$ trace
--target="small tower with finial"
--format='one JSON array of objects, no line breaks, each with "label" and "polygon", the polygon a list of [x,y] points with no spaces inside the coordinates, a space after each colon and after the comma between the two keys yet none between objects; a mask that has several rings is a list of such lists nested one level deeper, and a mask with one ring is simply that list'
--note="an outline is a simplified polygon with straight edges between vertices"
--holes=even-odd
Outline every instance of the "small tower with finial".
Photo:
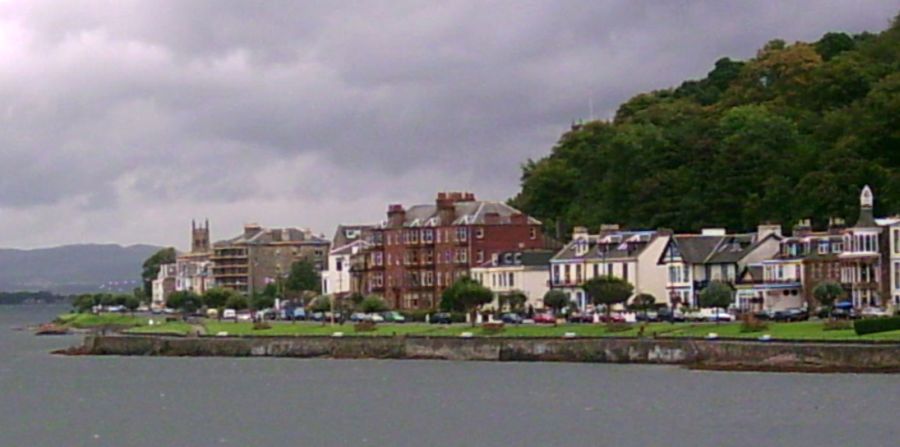
[{"label": "small tower with finial", "polygon": [[877,224],[874,218],[873,207],[874,209],[874,195],[871,189],[868,185],[865,185],[860,194],[860,212],[858,220],[855,227],[860,228],[870,228],[877,227]]},{"label": "small tower with finial", "polygon": [[206,253],[210,251],[210,240],[209,221],[207,218],[205,222],[199,226],[193,219],[192,222],[192,234],[191,253]]}]

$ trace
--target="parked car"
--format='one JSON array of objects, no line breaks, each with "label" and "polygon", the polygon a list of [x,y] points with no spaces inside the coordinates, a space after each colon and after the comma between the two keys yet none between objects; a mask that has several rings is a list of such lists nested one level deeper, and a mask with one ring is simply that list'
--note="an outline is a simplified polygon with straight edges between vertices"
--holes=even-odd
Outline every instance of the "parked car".
[{"label": "parked car", "polygon": [[502,314],[500,319],[503,323],[508,324],[522,324],[523,320],[522,316],[516,313],[509,312],[511,313],[506,313]]},{"label": "parked car", "polygon": [[735,317],[729,313],[724,309],[709,308],[701,309],[700,314],[703,315],[703,320],[706,321],[717,322],[715,321],[724,322],[730,322],[735,320]]},{"label": "parked car", "polygon": [[234,309],[224,309],[222,316],[223,319],[236,319],[237,315],[236,310]]},{"label": "parked car", "polygon": [[635,316],[637,321],[646,322],[656,322],[661,321],[659,312],[654,311],[648,311],[646,312],[637,312]]},{"label": "parked car", "polygon": [[351,314],[350,319],[351,322],[358,322],[364,321],[368,320],[366,314],[360,312],[356,312],[356,313]]},{"label": "parked car", "polygon": [[695,310],[690,310],[683,313],[684,321],[693,322],[698,322],[706,320],[706,316],[699,311]]},{"label": "parked car", "polygon": [[837,319],[856,319],[860,318],[860,314],[854,309],[836,308],[831,310],[831,317]]},{"label": "parked car", "polygon": [[[619,313],[612,313],[608,316],[604,313],[600,313],[597,320],[601,323],[623,323],[627,322],[625,316]],[[593,317],[590,321],[593,322]]]},{"label": "parked car", "polygon": [[786,322],[805,321],[809,319],[809,314],[807,310],[799,308],[789,308],[783,310],[777,311],[773,314],[772,319],[773,321]]},{"label": "parked car", "polygon": [[556,317],[549,313],[539,313],[534,315],[534,322],[538,324],[556,324]]},{"label": "parked car", "polygon": [[310,315],[310,319],[313,321],[323,321],[325,318],[325,314],[322,312],[314,312]]},{"label": "parked car", "polygon": [[371,313],[365,315],[366,319],[366,321],[371,321],[376,323],[383,322],[385,321],[384,317],[381,315],[377,313]]},{"label": "parked car", "polygon": [[571,323],[593,323],[594,319],[592,314],[588,312],[577,312],[568,315],[567,321]]},{"label": "parked car", "polygon": [[398,312],[394,311],[386,311],[381,314],[385,322],[396,323],[402,323],[406,321],[404,316]]},{"label": "parked car", "polygon": [[677,322],[683,322],[685,321],[683,313],[679,309],[673,310],[669,308],[662,308],[657,313],[660,321]]},{"label": "parked car", "polygon": [[249,311],[239,311],[236,316],[236,320],[239,321],[252,321],[253,319],[253,314]]},{"label": "parked car", "polygon": [[291,318],[295,320],[305,320],[309,317],[308,316],[304,308],[294,308],[292,314],[291,313]]},{"label": "parked car", "polygon": [[452,318],[450,313],[441,312],[431,315],[430,320],[429,320],[431,324],[452,324]]},{"label": "parked car", "polygon": [[870,307],[860,310],[860,317],[865,318],[869,318],[888,317],[892,316],[890,312],[883,308],[877,307]]}]

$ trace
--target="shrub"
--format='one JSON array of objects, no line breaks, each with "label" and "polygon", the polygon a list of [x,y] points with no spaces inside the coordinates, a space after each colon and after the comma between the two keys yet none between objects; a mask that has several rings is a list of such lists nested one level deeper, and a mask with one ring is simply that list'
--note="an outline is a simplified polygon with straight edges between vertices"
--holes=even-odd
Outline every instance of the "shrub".
[{"label": "shrub", "polygon": [[853,328],[851,321],[847,320],[829,320],[824,323],[823,330],[827,331],[834,330],[844,330]]},{"label": "shrub", "polygon": [[271,325],[268,323],[263,321],[253,322],[253,330],[262,330],[271,329]]},{"label": "shrub", "polygon": [[504,323],[500,322],[489,322],[482,324],[482,329],[484,333],[489,334],[496,334],[502,332],[504,329]]},{"label": "shrub", "polygon": [[740,333],[747,333],[760,332],[768,329],[768,324],[765,322],[753,317],[752,315],[749,315],[743,319],[740,329]]},{"label": "shrub", "polygon": [[856,321],[853,325],[857,335],[863,335],[889,331],[900,330],[900,317],[889,317],[887,318],[879,318]]},{"label": "shrub", "polygon": [[372,321],[361,321],[354,324],[354,332],[371,332],[376,330],[376,323]]}]

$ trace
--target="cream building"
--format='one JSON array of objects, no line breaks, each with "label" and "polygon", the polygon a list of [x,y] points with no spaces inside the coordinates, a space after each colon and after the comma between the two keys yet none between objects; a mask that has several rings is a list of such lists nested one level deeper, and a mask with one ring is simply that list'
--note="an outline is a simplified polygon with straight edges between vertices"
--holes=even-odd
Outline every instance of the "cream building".
[{"label": "cream building", "polygon": [[495,299],[489,306],[499,310],[499,298],[506,294],[521,292],[526,296],[525,309],[544,309],[543,298],[549,288],[548,282],[549,261],[553,256],[553,252],[539,250],[498,253],[492,260],[471,269],[471,278],[495,292]]}]

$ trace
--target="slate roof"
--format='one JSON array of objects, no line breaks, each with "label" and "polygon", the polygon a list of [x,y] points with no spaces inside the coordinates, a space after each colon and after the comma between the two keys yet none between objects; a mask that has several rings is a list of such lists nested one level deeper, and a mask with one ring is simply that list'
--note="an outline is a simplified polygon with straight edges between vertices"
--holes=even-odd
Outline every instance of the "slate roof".
[{"label": "slate roof", "polygon": [[683,235],[675,235],[674,239],[683,260],[688,263],[697,264],[704,263],[708,258],[725,238],[724,236]]},{"label": "slate roof", "polygon": [[327,245],[331,243],[327,240],[314,234],[309,229],[287,228],[281,228],[267,229],[263,228],[258,232],[248,237],[245,232],[233,238],[216,242],[214,246],[219,247],[223,246],[243,244],[256,245],[279,244],[294,244]]},{"label": "slate roof", "polygon": [[[342,224],[337,227],[335,234],[332,240],[332,247],[339,248],[364,237],[366,232],[375,227],[372,225],[344,225]],[[356,237],[351,239],[350,234],[355,232],[359,235]]]},{"label": "slate roof", "polygon": [[511,251],[499,253],[496,258],[496,262],[492,259],[477,265],[480,268],[519,266],[538,268],[548,268],[550,259],[554,256],[554,251],[542,250],[526,250],[524,251]]},{"label": "slate roof", "polygon": [[[551,259],[555,261],[591,259],[602,260],[633,258],[640,254],[658,233],[654,231],[617,231],[601,235],[589,235],[585,237],[574,239],[570,242]],[[587,243],[588,249],[584,255],[577,255],[579,243]]]},{"label": "slate roof", "polygon": [[[738,262],[764,242],[775,235],[770,235],[762,239],[757,239],[756,233],[747,233],[721,236],[703,235],[676,235],[674,239],[684,261],[693,264],[729,264]],[[661,260],[665,262],[665,254]]]},{"label": "slate roof", "polygon": [[[490,201],[460,201],[455,203],[455,219],[451,225],[486,224],[486,215],[493,213],[499,215],[499,224],[510,224],[512,215],[523,214],[518,210],[502,202]],[[405,210],[404,226],[411,227],[440,226],[438,210],[436,204],[421,204],[412,206]],[[528,215],[528,224],[541,225],[540,221]],[[381,227],[386,226],[386,222],[382,222]]]}]

